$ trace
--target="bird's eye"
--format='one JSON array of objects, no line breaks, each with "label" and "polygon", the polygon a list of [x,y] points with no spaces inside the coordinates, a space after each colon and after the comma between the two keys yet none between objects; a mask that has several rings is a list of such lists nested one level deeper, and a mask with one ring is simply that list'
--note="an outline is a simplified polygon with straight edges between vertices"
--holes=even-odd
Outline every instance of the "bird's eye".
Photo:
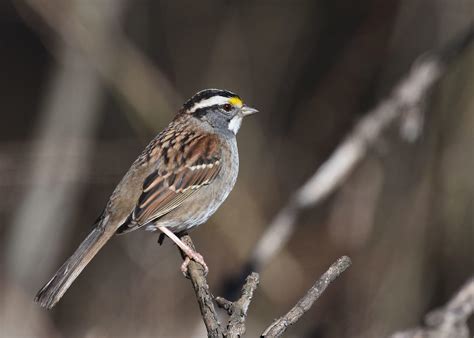
[{"label": "bird's eye", "polygon": [[231,111],[232,109],[232,105],[230,104],[224,104],[223,107],[223,109],[227,112]]}]

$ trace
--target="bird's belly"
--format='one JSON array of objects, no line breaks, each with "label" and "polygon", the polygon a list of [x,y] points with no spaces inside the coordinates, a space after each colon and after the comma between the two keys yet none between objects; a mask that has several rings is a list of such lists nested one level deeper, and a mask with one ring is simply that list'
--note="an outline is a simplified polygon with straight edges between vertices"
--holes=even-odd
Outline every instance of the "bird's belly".
[{"label": "bird's belly", "polygon": [[227,197],[231,189],[216,191],[213,186],[208,186],[201,188],[201,194],[196,194],[191,196],[176,209],[170,212],[152,224],[148,225],[145,229],[149,230],[156,230],[157,225],[166,227],[176,233],[189,230],[207,221],[217,210]]}]

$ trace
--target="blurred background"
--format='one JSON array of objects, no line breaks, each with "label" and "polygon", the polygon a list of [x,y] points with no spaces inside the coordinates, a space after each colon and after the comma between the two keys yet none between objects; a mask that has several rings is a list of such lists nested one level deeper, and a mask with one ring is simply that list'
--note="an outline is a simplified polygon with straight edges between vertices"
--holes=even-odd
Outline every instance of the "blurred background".
[{"label": "blurred background", "polygon": [[[236,278],[270,222],[292,195],[332,153],[359,120],[388,94],[420,55],[445,45],[474,23],[474,0],[360,0],[236,1],[27,0],[0,2],[0,305],[0,337],[200,337],[206,334],[190,282],[180,274],[181,257],[169,240],[158,247],[157,235],[139,231],[113,238],[85,270],[53,311],[45,311],[32,302],[35,294],[86,236],[116,184],[150,139],[167,125],[183,102],[199,90],[211,87],[234,90],[261,113],[246,120],[238,136],[241,164],[238,182],[231,196],[211,220],[190,235],[210,266],[209,282],[214,295],[222,295],[228,281]],[[399,120],[382,133],[353,172],[324,202],[301,213],[287,244],[261,268],[261,282],[249,312],[247,336],[258,336],[273,319],[285,313],[338,257],[346,253],[354,260],[351,268],[334,282],[310,311],[286,333],[288,337],[381,337],[420,324],[428,311],[445,304],[474,271],[474,46],[470,46],[451,63],[424,103],[424,113],[416,123],[421,133],[414,138],[401,137]]]}]

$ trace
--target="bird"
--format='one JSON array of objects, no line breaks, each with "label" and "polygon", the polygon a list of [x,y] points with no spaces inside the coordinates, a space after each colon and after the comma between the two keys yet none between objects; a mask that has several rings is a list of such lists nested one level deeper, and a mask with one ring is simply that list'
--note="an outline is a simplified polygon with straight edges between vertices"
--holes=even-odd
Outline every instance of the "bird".
[{"label": "bird", "polygon": [[236,137],[244,117],[257,113],[257,109],[247,106],[238,95],[228,90],[218,89],[206,89],[198,92],[187,101],[183,105],[169,125],[152,140],[134,162],[113,191],[102,213],[95,223],[91,232],[48,282],[37,293],[35,300],[40,306],[49,309],[54,307],[85,267],[105,244],[116,234],[123,234],[138,229],[157,231],[171,239],[183,252],[186,258],[180,269],[185,273],[190,260],[194,260],[203,266],[207,274],[208,268],[202,256],[180,240],[179,235],[184,233],[207,221],[216,211],[228,196],[235,185],[239,169],[239,158]]}]

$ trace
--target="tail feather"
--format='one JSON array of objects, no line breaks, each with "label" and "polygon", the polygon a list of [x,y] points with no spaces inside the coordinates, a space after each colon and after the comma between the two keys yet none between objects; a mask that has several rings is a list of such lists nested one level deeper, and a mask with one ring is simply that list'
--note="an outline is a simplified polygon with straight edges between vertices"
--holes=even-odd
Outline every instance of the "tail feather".
[{"label": "tail feather", "polygon": [[97,226],[86,238],[80,245],[73,254],[59,269],[47,284],[45,284],[37,294],[34,301],[38,303],[43,307],[50,309],[58,302],[70,286],[86,266],[110,238],[111,238],[115,231],[106,231],[102,224]]}]

